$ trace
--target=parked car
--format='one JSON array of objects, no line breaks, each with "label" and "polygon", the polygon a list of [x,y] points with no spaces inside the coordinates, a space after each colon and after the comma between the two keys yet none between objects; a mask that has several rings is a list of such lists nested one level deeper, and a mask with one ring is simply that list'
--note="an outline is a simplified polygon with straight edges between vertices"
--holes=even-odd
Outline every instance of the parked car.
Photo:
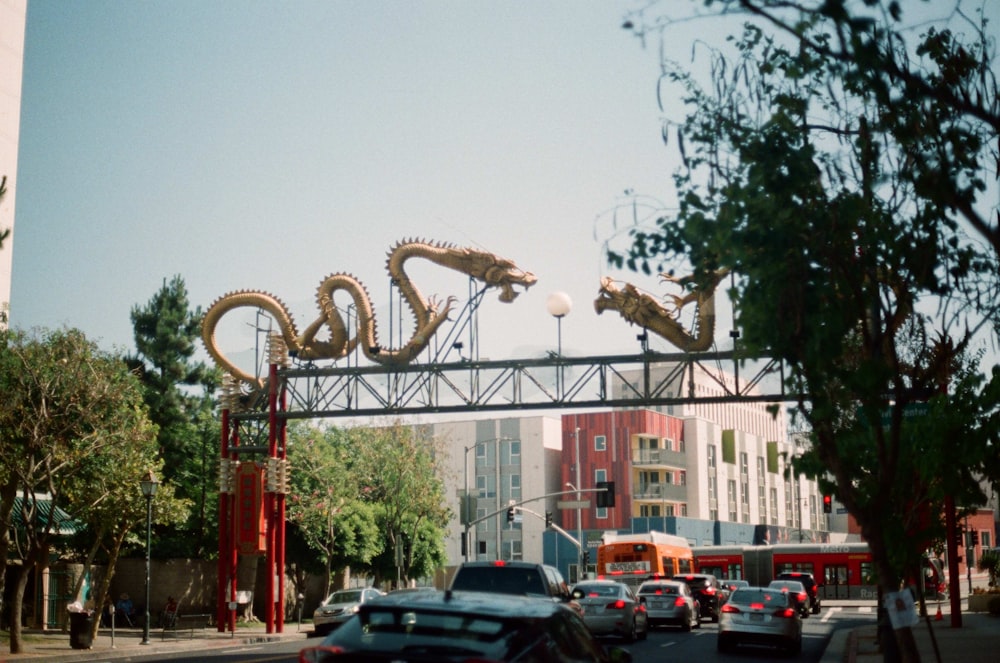
[{"label": "parked car", "polygon": [[382,592],[373,588],[339,590],[331,593],[313,613],[313,627],[316,635],[325,635],[349,619],[358,612],[361,605],[382,596]]},{"label": "parked car", "polygon": [[809,572],[795,571],[787,571],[776,574],[774,580],[795,580],[801,582],[804,586],[809,596],[811,614],[819,614],[821,607],[821,599],[818,592],[820,585],[817,583],[813,574]]},{"label": "parked car", "polygon": [[414,592],[390,595],[362,605],[355,616],[325,638],[321,644],[300,650],[299,663],[399,662],[404,663],[430,662],[453,663],[472,660],[493,661],[538,661],[561,660],[600,663],[630,663],[633,659],[628,651],[619,647],[603,647],[588,630],[581,617],[562,603],[544,599],[477,592]]},{"label": "parked car", "polygon": [[794,603],[802,618],[808,618],[810,611],[810,607],[808,594],[803,584],[799,581],[787,580],[774,580],[768,586],[768,588],[773,588],[789,595],[790,598]]},{"label": "parked car", "polygon": [[691,590],[700,607],[700,617],[707,617],[714,623],[719,621],[720,610],[727,597],[727,593],[717,578],[710,574],[679,574],[672,579],[686,583]]},{"label": "parked car", "polygon": [[645,606],[627,584],[610,580],[592,580],[579,583],[572,589],[572,597],[579,603],[583,610],[583,620],[593,635],[611,635],[625,638],[629,642],[646,638],[648,634],[648,620]]},{"label": "parked car", "polygon": [[717,641],[718,652],[727,652],[739,645],[758,645],[777,646],[794,655],[802,651],[802,623],[800,615],[788,593],[772,588],[744,587],[732,593],[721,610]]},{"label": "parked car", "polygon": [[688,632],[693,628],[700,628],[700,607],[687,584],[678,581],[662,580],[655,580],[642,583],[638,589],[637,595],[645,604],[648,623],[650,627],[662,625],[675,625]]}]

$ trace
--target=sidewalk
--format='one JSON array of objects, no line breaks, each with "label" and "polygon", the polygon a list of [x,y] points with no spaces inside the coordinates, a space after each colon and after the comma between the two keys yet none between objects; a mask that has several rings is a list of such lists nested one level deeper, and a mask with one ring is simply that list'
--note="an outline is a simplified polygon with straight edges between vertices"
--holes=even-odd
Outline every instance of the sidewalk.
[{"label": "sidewalk", "polygon": [[[966,611],[967,601],[963,597],[962,627],[952,628],[949,601],[928,602],[929,619],[922,616],[919,625],[913,628],[918,650],[923,663],[993,663],[1000,659],[1000,617],[980,612],[970,612]],[[820,663],[881,663],[886,658],[878,642],[877,628],[875,624],[850,630],[835,631]],[[937,618],[937,608],[941,607],[941,619]]]},{"label": "sidewalk", "polygon": [[301,639],[305,647],[305,640],[312,630],[311,623],[298,624],[285,622],[283,633],[266,633],[265,624],[238,625],[235,633],[226,632],[220,633],[213,627],[201,629],[162,632],[161,628],[150,630],[148,644],[142,644],[143,632],[141,628],[115,629],[113,644],[111,629],[101,628],[90,649],[73,649],[70,644],[69,632],[25,630],[25,642],[24,653],[16,655],[9,654],[9,642],[6,632],[0,640],[0,663],[16,661],[42,661],[65,662],[106,660],[163,653],[170,654],[185,650],[239,646],[290,639]]}]

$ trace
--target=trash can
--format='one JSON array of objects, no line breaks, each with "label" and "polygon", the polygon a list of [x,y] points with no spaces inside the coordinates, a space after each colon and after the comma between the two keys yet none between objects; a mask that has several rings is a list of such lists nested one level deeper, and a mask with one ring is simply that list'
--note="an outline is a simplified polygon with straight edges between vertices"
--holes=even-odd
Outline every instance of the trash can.
[{"label": "trash can", "polygon": [[77,649],[90,649],[92,646],[92,638],[93,614],[85,611],[83,612],[69,612],[70,632],[70,643],[72,648]]}]

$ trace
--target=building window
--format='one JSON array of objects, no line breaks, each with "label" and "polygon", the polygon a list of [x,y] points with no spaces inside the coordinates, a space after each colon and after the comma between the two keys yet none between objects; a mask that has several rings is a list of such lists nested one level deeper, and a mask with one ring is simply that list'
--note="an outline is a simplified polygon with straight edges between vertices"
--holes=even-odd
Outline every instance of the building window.
[{"label": "building window", "polygon": [[741,476],[745,477],[748,476],[748,454],[745,452],[740,452],[740,470]]},{"label": "building window", "polygon": [[605,451],[607,447],[606,442],[606,436],[602,435],[594,435],[594,451]]},{"label": "building window", "polygon": [[519,474],[511,474],[509,477],[509,489],[510,497],[516,499],[521,499],[521,478]]},{"label": "building window", "polygon": [[682,486],[686,485],[686,471],[679,471],[677,475],[678,477],[678,485]]},{"label": "building window", "polygon": [[688,515],[688,510],[687,505],[688,504],[684,503],[680,505],[680,516],[683,517],[687,517]]},{"label": "building window", "polygon": [[[597,482],[602,482],[607,481],[607,473],[606,469],[595,469],[594,476],[595,486]],[[608,519],[608,508],[603,507],[595,509],[595,517],[598,519]]]},{"label": "building window", "polygon": [[707,458],[708,466],[711,470],[716,468],[716,449],[715,445],[707,445]]},{"label": "building window", "polygon": [[489,497],[488,488],[487,476],[483,475],[476,475],[476,490],[479,498],[484,498]]},{"label": "building window", "polygon": [[733,478],[727,481],[727,491],[729,511],[729,518],[730,522],[739,522],[737,503],[737,493],[736,482]]},{"label": "building window", "polygon": [[770,517],[770,525],[778,525],[778,503],[777,488],[770,488],[770,507],[769,511]]},{"label": "building window", "polygon": [[521,443],[518,439],[510,442],[510,454],[511,458],[516,458],[520,456]]},{"label": "building window", "polygon": [[488,446],[486,442],[481,442],[476,445],[476,458],[485,460],[487,456],[487,446]]}]

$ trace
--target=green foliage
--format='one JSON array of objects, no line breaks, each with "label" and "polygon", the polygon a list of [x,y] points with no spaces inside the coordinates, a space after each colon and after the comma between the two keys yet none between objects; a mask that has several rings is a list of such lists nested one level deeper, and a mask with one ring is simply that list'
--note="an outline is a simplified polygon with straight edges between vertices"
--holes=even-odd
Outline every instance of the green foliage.
[{"label": "green foliage", "polygon": [[1000,596],[995,596],[990,598],[987,604],[987,609],[990,615],[1000,615]]},{"label": "green foliage", "polygon": [[[0,557],[8,559],[12,500],[18,495],[22,496],[17,554],[23,566],[43,570],[56,555],[81,558],[84,550],[76,548],[56,527],[36,496],[44,493],[52,507],[66,510],[78,525],[89,528],[91,542],[119,541],[144,517],[138,481],[148,468],[158,469],[155,442],[156,427],[149,420],[138,382],[119,358],[103,353],[78,330],[25,332],[3,331],[0,364],[0,448],[4,461],[0,476]],[[184,504],[172,501],[170,484],[163,485],[164,520],[183,512]],[[20,574],[11,611],[18,615],[28,574]],[[11,651],[18,649],[20,625],[11,634]]]},{"label": "green foliage", "polygon": [[989,575],[989,586],[993,587],[997,586],[998,575],[1000,575],[1000,553],[996,548],[984,550],[977,561],[977,569],[981,571],[987,571]]},{"label": "green foliage", "polygon": [[320,430],[300,424],[289,427],[289,458],[292,468],[292,491],[288,501],[288,518],[308,545],[326,564],[328,577],[349,566],[354,572],[373,573],[377,580],[396,577],[396,546],[408,543],[409,555],[404,562],[404,576],[425,577],[445,563],[443,540],[448,511],[444,505],[443,484],[440,478],[432,442],[415,438],[413,430],[399,425],[383,429],[365,428]]},{"label": "green foliage", "polygon": [[165,279],[162,287],[144,307],[134,306],[131,312],[137,356],[128,358],[129,363],[140,377],[151,418],[159,426],[158,443],[167,479],[176,486],[179,496],[194,505],[188,521],[176,528],[162,528],[157,537],[158,553],[166,556],[205,557],[217,549],[217,515],[214,479],[218,474],[219,423],[215,420],[211,395],[219,381],[218,373],[201,362],[193,361],[200,335],[201,310],[191,310],[184,280],[175,275],[168,283]]},{"label": "green foliage", "polygon": [[[774,356],[786,367],[786,391],[803,395],[792,412],[810,428],[812,446],[795,465],[835,494],[857,520],[874,553],[880,582],[889,589],[914,569],[920,554],[941,533],[938,517],[947,494],[971,505],[983,500],[975,478],[985,475],[996,482],[998,375],[984,376],[970,347],[980,327],[998,319],[998,229],[979,215],[985,174],[996,160],[1000,114],[991,62],[993,48],[981,30],[967,41],[946,30],[929,29],[911,49],[890,22],[850,15],[841,2],[814,8],[796,3],[739,2],[741,8],[762,19],[731,39],[728,51],[708,49],[711,83],[705,87],[685,67],[665,61],[661,95],[676,89],[689,114],[666,124],[678,136],[683,164],[674,177],[679,203],[676,212],[661,214],[654,229],[635,227],[628,250],[611,249],[610,262],[649,273],[675,260],[692,265],[703,281],[721,267],[736,275],[728,292],[740,331],[740,351],[749,357]],[[926,401],[927,415],[911,420],[905,416]],[[639,35],[653,28],[639,20],[629,23]],[[968,229],[978,232],[988,246],[970,239]],[[652,22],[664,30],[670,19]]]}]

